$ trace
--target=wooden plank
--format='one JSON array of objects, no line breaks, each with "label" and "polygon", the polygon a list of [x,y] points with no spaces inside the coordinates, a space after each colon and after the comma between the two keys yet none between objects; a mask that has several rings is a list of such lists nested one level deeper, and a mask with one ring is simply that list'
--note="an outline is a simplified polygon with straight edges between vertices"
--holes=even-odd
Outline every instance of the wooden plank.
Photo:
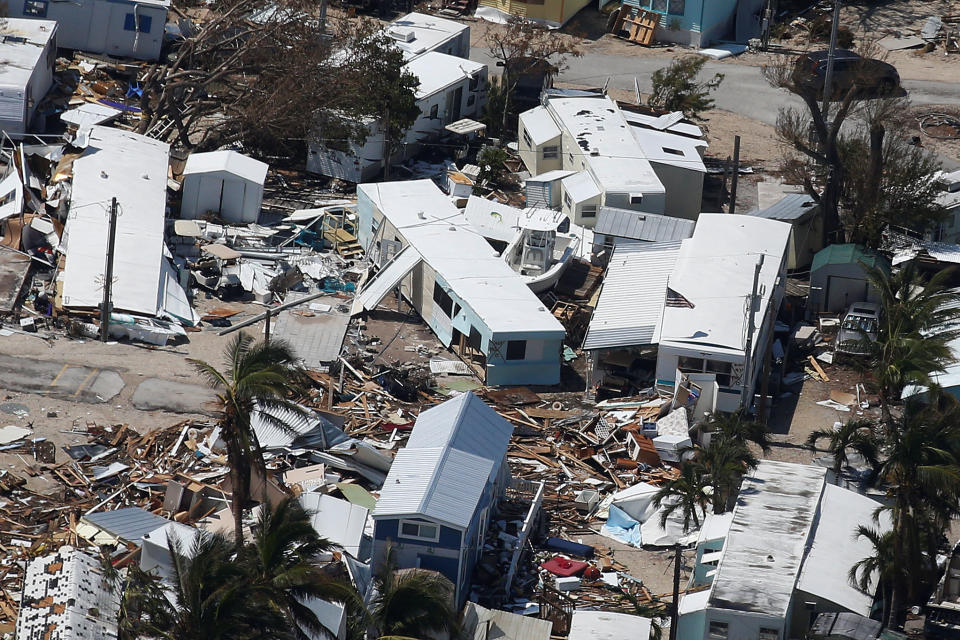
[{"label": "wooden plank", "polygon": [[818,363],[816,359],[812,355],[808,356],[808,360],[812,366],[821,377],[824,382],[829,382],[830,379]]}]

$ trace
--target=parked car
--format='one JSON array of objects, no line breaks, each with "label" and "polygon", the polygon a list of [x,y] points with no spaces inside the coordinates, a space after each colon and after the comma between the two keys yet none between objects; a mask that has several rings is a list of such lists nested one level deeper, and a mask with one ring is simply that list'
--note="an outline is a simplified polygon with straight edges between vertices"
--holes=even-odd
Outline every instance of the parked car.
[{"label": "parked car", "polygon": [[881,316],[881,309],[878,304],[865,302],[853,303],[842,319],[836,342],[836,351],[843,354],[854,355],[867,355],[869,351],[868,345],[864,343],[865,340],[876,341],[878,335]]},{"label": "parked car", "polygon": [[[900,78],[895,66],[880,60],[864,58],[852,51],[838,48],[835,52],[831,94],[832,99],[841,99],[852,87],[856,87],[859,93],[871,93],[875,95],[891,95],[900,88]],[[828,50],[805,53],[798,57],[793,72],[793,79],[798,86],[814,90],[818,95],[822,95],[825,83],[828,58]]]}]

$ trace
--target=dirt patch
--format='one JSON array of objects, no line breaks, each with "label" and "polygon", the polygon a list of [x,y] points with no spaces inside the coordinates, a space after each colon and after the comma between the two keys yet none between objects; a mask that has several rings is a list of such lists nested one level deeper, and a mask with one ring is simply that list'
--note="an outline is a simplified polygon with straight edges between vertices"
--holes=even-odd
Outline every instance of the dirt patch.
[{"label": "dirt patch", "polygon": [[[919,144],[930,151],[951,159],[960,159],[960,130],[956,126],[944,124],[949,121],[960,122],[960,107],[953,105],[916,105],[903,111],[899,121],[907,135],[914,136],[919,140]],[[939,119],[940,115],[948,117]],[[951,134],[958,137],[949,138]],[[938,127],[937,122],[941,123]]]}]

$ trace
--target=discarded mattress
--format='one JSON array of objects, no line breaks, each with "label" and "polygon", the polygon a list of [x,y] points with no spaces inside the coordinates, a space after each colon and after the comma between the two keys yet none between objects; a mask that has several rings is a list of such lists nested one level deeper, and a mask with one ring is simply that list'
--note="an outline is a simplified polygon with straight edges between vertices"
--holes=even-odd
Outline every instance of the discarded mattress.
[{"label": "discarded mattress", "polygon": [[563,577],[568,577],[580,575],[589,566],[588,563],[569,559],[560,556],[556,556],[548,561],[543,562],[540,566],[556,576]]}]

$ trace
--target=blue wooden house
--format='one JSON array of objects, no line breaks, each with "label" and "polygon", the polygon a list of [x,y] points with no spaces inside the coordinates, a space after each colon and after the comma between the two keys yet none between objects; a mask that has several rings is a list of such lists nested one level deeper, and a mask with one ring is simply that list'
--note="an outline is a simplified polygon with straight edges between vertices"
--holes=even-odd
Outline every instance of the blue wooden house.
[{"label": "blue wooden house", "polygon": [[[697,47],[705,47],[721,41],[731,41],[745,44],[748,39],[760,36],[765,0],[621,0],[622,5],[654,11],[662,16],[654,38],[660,42],[670,42]],[[605,0],[600,0],[601,7],[605,4]]]},{"label": "blue wooden house", "polygon": [[480,399],[470,393],[465,393],[419,414],[406,447],[398,452],[384,484],[374,512],[374,566],[379,566],[389,541],[394,547],[398,568],[422,568],[440,572],[454,582],[457,607],[462,607],[468,596],[474,567],[482,552],[483,542],[492,512],[510,482],[510,474],[506,454],[513,427]]}]

